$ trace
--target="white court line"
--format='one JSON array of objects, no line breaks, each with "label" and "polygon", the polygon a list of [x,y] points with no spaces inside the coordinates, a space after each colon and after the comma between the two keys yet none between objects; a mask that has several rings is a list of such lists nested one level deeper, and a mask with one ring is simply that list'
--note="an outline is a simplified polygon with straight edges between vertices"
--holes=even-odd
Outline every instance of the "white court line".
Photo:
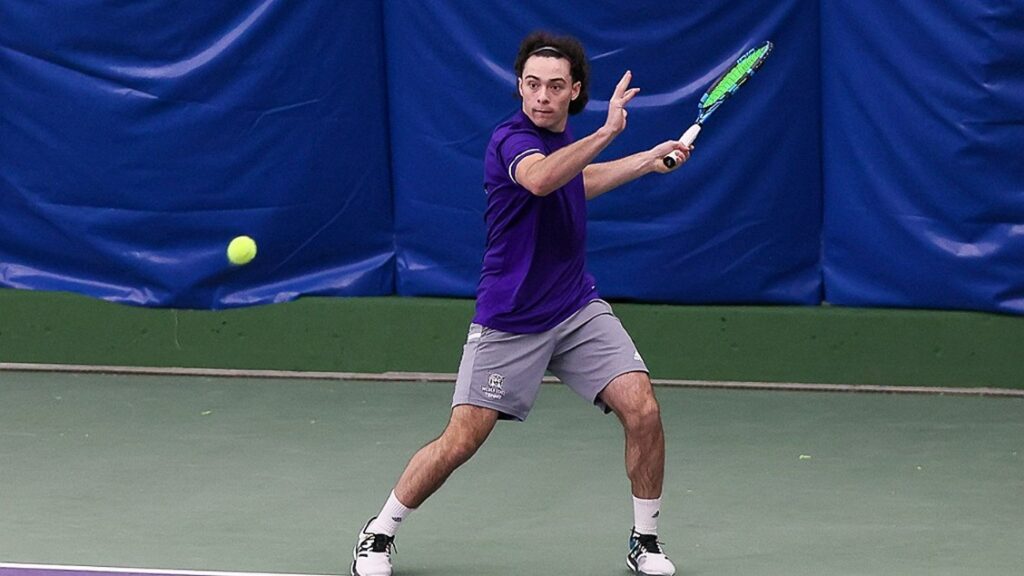
[{"label": "white court line", "polygon": [[0,570],[4,569],[62,571],[98,573],[119,573],[164,575],[175,576],[338,576],[336,575],[247,572],[217,571],[203,571],[164,569],[109,567],[62,565],[6,563],[0,563]]},{"label": "white court line", "polygon": [[[376,373],[231,369],[117,366],[70,365],[60,364],[7,363],[0,362],[0,371],[93,373],[110,374],[227,377],[338,380],[372,380],[402,382],[455,382],[455,373],[408,372],[390,372]],[[917,394],[979,396],[1024,397],[1024,389],[981,387],[944,387],[842,384],[684,380],[654,378],[651,383],[660,386],[698,388],[792,391],[880,393],[893,394]],[[559,382],[555,377],[547,376],[543,382],[550,383]]]}]

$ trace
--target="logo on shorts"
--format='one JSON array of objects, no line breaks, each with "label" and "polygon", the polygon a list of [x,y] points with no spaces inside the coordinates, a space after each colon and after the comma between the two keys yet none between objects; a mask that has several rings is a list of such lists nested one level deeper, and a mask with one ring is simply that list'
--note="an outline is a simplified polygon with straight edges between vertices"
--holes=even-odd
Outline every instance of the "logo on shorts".
[{"label": "logo on shorts", "polygon": [[643,361],[641,356],[638,351],[634,351],[633,359],[637,361]]},{"label": "logo on shorts", "polygon": [[480,387],[485,396],[491,399],[498,400],[503,399],[505,392],[502,385],[503,385],[504,377],[498,373],[491,373],[488,378],[487,385]]}]

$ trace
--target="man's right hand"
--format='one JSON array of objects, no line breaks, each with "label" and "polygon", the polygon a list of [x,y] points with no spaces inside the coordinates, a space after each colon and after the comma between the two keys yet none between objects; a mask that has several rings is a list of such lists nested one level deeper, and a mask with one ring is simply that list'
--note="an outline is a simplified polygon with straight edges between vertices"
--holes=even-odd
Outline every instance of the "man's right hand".
[{"label": "man's right hand", "polygon": [[[667,173],[676,170],[688,160],[693,149],[693,145],[687,146],[678,140],[669,140],[658,145],[648,151],[652,159],[653,165],[652,164],[653,171],[660,173]],[[664,157],[675,152],[677,163],[671,168],[667,167],[664,162]]]}]

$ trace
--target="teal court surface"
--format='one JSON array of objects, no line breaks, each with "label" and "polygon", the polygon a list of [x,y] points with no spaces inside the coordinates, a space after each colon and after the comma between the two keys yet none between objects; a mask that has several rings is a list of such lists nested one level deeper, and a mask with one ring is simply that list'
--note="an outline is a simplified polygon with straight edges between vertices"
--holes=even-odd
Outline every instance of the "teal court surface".
[{"label": "teal court surface", "polygon": [[[441,432],[449,410],[451,383],[93,374],[0,371],[0,576],[216,575],[220,573],[347,574],[356,531],[380,506],[412,452]],[[1024,399],[1017,397],[711,389],[658,386],[669,451],[660,535],[682,575],[1019,575],[1024,567]],[[558,384],[546,385],[526,424],[500,423],[483,449],[407,522],[397,537],[396,576],[465,575],[628,574],[623,562],[631,518],[629,490],[623,469],[621,427]]]}]

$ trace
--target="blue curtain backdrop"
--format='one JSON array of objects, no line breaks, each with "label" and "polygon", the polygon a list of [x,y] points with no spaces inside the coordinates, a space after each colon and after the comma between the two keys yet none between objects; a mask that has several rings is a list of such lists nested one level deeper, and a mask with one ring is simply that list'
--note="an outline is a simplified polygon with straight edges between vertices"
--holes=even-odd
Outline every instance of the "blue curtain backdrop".
[{"label": "blue curtain backdrop", "polygon": [[[4,0],[0,6],[0,284],[7,287],[77,291],[117,302],[178,307],[215,308],[287,300],[303,294],[388,294],[394,290],[394,255],[380,7],[376,2],[285,2],[277,0],[142,2]],[[223,254],[230,239],[241,234],[254,236],[260,251],[252,265],[229,268]]]},{"label": "blue curtain backdrop", "polygon": [[[629,127],[598,160],[612,159],[678,136],[692,122],[700,94],[733,58],[764,39],[774,40],[777,49],[760,73],[707,123],[690,164],[668,176],[647,176],[590,203],[589,264],[604,297],[672,303],[745,303],[955,308],[1024,313],[1024,87],[1024,0],[967,2],[796,0],[723,2],[696,0],[672,11],[661,1],[504,2],[500,0],[301,2],[278,0],[145,2],[4,0],[0,5],[0,287],[73,291],[113,301],[149,306],[220,308],[284,301],[304,295],[473,295],[484,242],[482,156],[492,127],[518,107],[512,65],[521,36],[540,28],[580,37],[592,62],[591,105],[569,122],[579,138],[600,126],[612,87],[627,68],[642,91],[630,106]],[[227,242],[240,233],[256,237],[260,253],[251,265],[231,268],[223,257]]]},{"label": "blue curtain backdrop", "polygon": [[827,1],[823,2],[823,94],[825,190],[824,266],[827,300],[840,305],[971,309],[1024,313],[1024,23],[1024,0],[999,0],[937,3],[926,0]]}]

